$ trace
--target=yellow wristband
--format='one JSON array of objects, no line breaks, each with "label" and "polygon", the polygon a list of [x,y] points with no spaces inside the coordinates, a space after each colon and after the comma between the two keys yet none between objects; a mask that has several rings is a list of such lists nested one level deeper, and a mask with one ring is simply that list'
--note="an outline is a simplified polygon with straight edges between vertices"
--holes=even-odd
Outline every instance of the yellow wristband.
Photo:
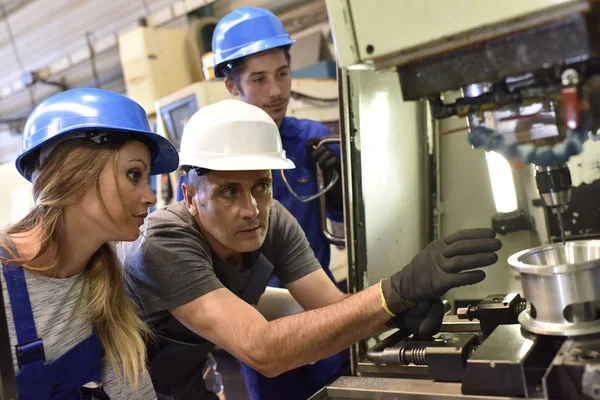
[{"label": "yellow wristband", "polygon": [[386,312],[388,314],[393,318],[395,318],[395,314],[394,314],[390,311],[388,307],[383,293],[382,286],[381,284],[382,280],[380,280],[380,287],[381,305],[382,307]]}]

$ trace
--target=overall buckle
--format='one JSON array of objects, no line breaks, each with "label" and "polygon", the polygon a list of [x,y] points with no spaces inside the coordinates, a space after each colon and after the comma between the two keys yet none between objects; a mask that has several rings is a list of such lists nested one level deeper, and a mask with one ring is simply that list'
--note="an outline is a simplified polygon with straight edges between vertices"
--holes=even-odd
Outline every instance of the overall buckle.
[{"label": "overall buckle", "polygon": [[37,339],[27,342],[19,344],[15,346],[17,362],[19,370],[23,368],[21,366],[33,363],[37,361],[45,362],[46,361],[44,348],[42,338],[37,338]]}]

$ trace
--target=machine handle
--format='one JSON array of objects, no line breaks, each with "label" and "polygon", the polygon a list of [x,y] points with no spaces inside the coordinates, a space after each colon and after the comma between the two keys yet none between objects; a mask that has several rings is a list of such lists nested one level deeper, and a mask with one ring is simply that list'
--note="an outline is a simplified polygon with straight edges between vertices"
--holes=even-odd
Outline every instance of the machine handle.
[{"label": "machine handle", "polygon": [[[376,344],[367,351],[366,356],[367,359],[374,362],[384,362],[398,363],[398,344],[413,334],[411,331],[405,328],[401,328],[396,332],[380,342]],[[447,299],[442,300],[443,305],[444,315],[448,315],[451,311],[451,306]]]},{"label": "machine handle", "polygon": [[[326,207],[326,197],[324,192],[319,198],[320,207],[321,215],[321,221],[322,231],[326,239],[331,243],[335,245],[345,245],[345,238],[340,236],[336,236],[334,233],[330,232],[327,226]],[[317,164],[317,179],[318,191],[321,192],[325,189],[325,186],[322,168]],[[335,137],[329,136],[324,138],[318,143],[317,148],[332,143],[340,144],[340,137]]]}]

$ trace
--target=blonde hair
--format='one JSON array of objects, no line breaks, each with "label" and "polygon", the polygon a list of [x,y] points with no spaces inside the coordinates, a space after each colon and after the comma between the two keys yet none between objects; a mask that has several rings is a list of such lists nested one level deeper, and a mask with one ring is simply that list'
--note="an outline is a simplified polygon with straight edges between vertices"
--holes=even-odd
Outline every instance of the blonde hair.
[{"label": "blonde hair", "polygon": [[[110,216],[101,196],[100,175],[107,163],[112,159],[116,182],[116,165],[119,148],[126,142],[100,146],[86,139],[73,139],[60,143],[45,162],[43,168],[35,170],[33,174],[33,193],[36,205],[31,212],[20,221],[8,227],[5,233],[10,236],[31,232],[38,232],[40,239],[40,250],[32,257],[20,257],[13,253],[10,248],[5,249],[13,256],[9,259],[0,258],[4,262],[19,265],[30,271],[39,272],[56,271],[64,259],[66,250],[61,244],[64,240],[67,228],[64,216],[66,207],[77,203],[84,192],[94,185],[99,199],[105,212]],[[139,386],[140,375],[146,368],[146,349],[145,340],[150,336],[150,330],[138,315],[136,304],[126,295],[122,273],[122,267],[110,243],[105,243],[95,253],[83,273],[84,287],[79,303],[83,310],[89,317],[102,343],[106,356],[119,379],[124,375],[129,384],[136,390]],[[50,254],[53,260],[50,264],[34,267],[29,264],[44,254]]]}]

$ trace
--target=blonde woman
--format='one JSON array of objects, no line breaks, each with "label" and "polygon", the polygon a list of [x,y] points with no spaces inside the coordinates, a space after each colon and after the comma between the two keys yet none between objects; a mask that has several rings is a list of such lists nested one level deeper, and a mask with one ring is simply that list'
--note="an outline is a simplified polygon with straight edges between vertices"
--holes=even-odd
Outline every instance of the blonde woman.
[{"label": "blonde woman", "polygon": [[128,98],[100,89],[75,89],[55,95],[41,103],[30,115],[25,128],[22,151],[15,162],[19,172],[33,183],[34,209],[20,221],[6,229],[0,237],[1,281],[18,390],[20,399],[79,399],[95,387],[94,398],[126,399],[153,399],[155,394],[145,367],[146,357],[145,340],[149,330],[138,317],[136,308],[124,290],[120,265],[113,251],[111,241],[135,241],[149,209],[157,201],[149,186],[150,175],[172,172],[179,164],[175,148],[164,138],[151,132],[143,108]]}]

